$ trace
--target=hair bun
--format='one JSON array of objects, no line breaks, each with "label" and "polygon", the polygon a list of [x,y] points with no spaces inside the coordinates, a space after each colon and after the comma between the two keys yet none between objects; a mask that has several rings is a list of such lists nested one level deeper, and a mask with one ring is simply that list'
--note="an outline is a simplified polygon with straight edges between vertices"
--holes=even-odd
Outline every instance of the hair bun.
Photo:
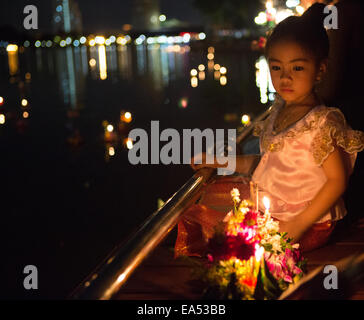
[{"label": "hair bun", "polygon": [[316,27],[320,25],[324,28],[324,20],[327,14],[325,12],[324,14],[324,9],[326,6],[322,3],[315,3],[307,9],[301,17],[308,23],[313,25]]}]

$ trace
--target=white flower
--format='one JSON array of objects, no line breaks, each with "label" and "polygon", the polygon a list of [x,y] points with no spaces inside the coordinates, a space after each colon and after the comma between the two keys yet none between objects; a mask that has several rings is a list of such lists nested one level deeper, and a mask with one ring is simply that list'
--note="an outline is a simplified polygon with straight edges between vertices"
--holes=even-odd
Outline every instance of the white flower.
[{"label": "white flower", "polygon": [[274,234],[276,235],[272,236],[269,242],[272,244],[272,249],[275,251],[281,251],[281,236],[278,234]]},{"label": "white flower", "polygon": [[233,188],[231,191],[231,195],[233,199],[233,201],[237,203],[240,202],[240,197],[239,199],[240,194],[239,190],[237,188]]}]

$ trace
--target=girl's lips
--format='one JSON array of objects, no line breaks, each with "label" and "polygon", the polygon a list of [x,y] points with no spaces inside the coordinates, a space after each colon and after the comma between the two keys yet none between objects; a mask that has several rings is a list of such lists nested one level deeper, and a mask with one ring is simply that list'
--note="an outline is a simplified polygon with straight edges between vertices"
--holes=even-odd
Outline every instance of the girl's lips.
[{"label": "girl's lips", "polygon": [[282,92],[293,92],[293,90],[291,89],[281,89]]}]

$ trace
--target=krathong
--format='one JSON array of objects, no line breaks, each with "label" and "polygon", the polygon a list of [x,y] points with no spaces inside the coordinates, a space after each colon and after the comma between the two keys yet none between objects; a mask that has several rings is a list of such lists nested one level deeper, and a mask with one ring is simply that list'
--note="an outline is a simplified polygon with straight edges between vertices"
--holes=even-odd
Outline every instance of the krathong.
[{"label": "krathong", "polygon": [[292,284],[296,282],[303,276],[306,262],[301,255],[298,244],[293,244],[287,234],[279,232],[279,222],[271,218],[269,211],[269,199],[263,199],[266,207],[265,213],[256,211],[252,202],[248,200],[240,200],[238,189],[234,188],[231,192],[234,206],[221,223],[216,227],[213,236],[207,241],[206,262],[202,264],[196,273],[205,285],[204,298],[213,299],[242,299],[246,300],[263,299],[275,299]]}]

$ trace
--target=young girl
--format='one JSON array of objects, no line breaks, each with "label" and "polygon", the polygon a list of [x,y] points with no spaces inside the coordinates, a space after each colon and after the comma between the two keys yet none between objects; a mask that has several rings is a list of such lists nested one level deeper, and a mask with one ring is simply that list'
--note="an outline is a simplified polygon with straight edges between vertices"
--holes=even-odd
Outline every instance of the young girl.
[{"label": "young girl", "polygon": [[[329,42],[323,23],[323,7],[314,5],[302,17],[290,16],[275,27],[266,44],[266,57],[269,65],[272,82],[277,93],[277,99],[268,118],[256,125],[255,132],[260,138],[261,155],[237,156],[236,172],[246,173],[255,161],[260,160],[251,178],[259,187],[259,207],[265,209],[261,200],[267,195],[271,203],[270,211],[273,218],[279,220],[280,230],[288,232],[288,236],[300,243],[303,250],[308,251],[321,246],[326,243],[337,221],[346,216],[346,210],[341,197],[344,192],[355,162],[357,153],[364,149],[364,132],[350,130],[340,109],[326,107],[315,94],[315,86],[322,78],[327,68],[328,60]],[[204,230],[208,230],[223,217],[207,207],[201,206],[189,211],[180,222],[174,254],[201,255],[203,245],[196,247],[198,225],[205,238],[207,234]],[[204,163],[200,165],[191,164],[194,169],[218,166]]]}]

